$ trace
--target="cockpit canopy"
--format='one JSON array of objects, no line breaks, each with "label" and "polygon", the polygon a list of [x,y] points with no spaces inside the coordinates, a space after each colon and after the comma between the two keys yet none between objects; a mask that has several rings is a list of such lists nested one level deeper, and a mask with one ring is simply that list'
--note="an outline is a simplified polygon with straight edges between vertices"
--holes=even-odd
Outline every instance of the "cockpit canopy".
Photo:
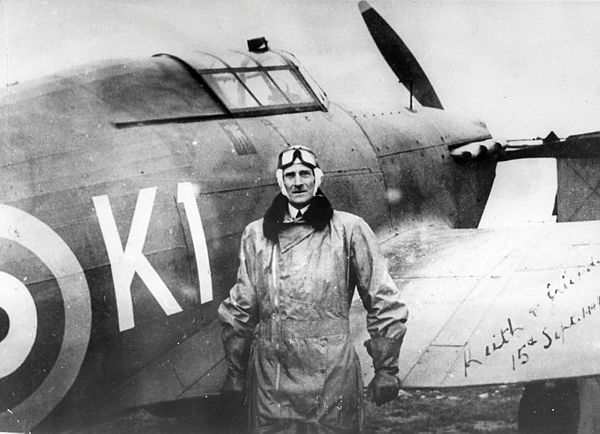
[{"label": "cockpit canopy", "polygon": [[207,66],[197,70],[206,83],[230,111],[264,108],[295,109],[319,108],[319,102],[316,96],[300,74],[297,66],[277,52],[270,51],[262,54],[231,52],[222,57],[218,57],[208,54],[200,53],[200,61]]},{"label": "cockpit canopy", "polygon": [[192,52],[185,55],[158,54],[157,57],[169,57],[183,64],[195,74],[208,88],[213,97],[216,97],[222,109],[231,114],[261,115],[287,113],[324,109],[327,103],[325,95],[311,79],[301,72],[299,64],[291,55],[278,51],[267,51],[259,53],[229,51],[218,55],[204,52]]}]

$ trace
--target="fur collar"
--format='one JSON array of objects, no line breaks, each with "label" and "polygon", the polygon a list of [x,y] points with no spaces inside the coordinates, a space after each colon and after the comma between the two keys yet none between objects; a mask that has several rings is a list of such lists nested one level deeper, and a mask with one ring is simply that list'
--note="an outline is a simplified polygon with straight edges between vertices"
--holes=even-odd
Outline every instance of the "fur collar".
[{"label": "fur collar", "polygon": [[[266,238],[272,241],[276,242],[278,237],[278,233],[283,229],[284,225],[283,221],[287,211],[288,201],[286,197],[279,193],[275,198],[264,216],[263,223],[263,232]],[[317,231],[323,230],[327,226],[333,215],[333,209],[328,199],[323,194],[320,188],[313,198],[307,211],[303,216],[307,223],[311,225]]]}]

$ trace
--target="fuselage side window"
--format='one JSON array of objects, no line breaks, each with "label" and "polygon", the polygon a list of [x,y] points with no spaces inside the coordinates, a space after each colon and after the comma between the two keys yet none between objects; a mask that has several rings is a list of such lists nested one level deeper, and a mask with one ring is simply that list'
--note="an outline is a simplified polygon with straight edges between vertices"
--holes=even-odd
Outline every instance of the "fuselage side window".
[{"label": "fuselage side window", "polygon": [[322,109],[321,105],[294,71],[287,67],[280,65],[271,67],[247,67],[227,68],[220,70],[198,70],[206,83],[232,114],[243,115],[247,110],[248,113],[275,114]]}]

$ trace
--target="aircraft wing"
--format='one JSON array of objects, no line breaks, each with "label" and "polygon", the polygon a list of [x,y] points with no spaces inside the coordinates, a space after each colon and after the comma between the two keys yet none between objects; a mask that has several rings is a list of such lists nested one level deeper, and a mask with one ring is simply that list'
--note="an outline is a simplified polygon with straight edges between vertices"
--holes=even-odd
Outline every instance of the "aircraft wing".
[{"label": "aircraft wing", "polygon": [[[600,230],[600,221],[589,222],[557,223],[505,229],[458,229],[436,228],[419,229],[391,237],[382,244],[392,274],[410,311],[407,332],[400,356],[400,376],[405,388],[434,388],[522,382],[547,379],[586,376],[600,374]],[[365,328],[366,314],[358,298],[353,304],[351,321],[354,327],[355,345],[359,352],[366,385],[372,373],[372,363],[362,344],[369,338]]]}]

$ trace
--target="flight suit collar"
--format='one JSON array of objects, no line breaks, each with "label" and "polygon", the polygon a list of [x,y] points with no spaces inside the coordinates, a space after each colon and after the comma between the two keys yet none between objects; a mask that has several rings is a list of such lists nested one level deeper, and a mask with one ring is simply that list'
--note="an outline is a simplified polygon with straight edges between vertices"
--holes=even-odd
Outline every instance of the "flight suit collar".
[{"label": "flight suit collar", "polygon": [[[278,240],[278,234],[285,228],[287,215],[289,219],[288,208],[288,201],[286,197],[279,193],[265,214],[263,221],[263,232],[266,238],[275,242]],[[319,189],[302,217],[308,225],[317,231],[323,230],[329,223],[333,214],[333,209],[329,201],[323,194],[321,190]]]}]

